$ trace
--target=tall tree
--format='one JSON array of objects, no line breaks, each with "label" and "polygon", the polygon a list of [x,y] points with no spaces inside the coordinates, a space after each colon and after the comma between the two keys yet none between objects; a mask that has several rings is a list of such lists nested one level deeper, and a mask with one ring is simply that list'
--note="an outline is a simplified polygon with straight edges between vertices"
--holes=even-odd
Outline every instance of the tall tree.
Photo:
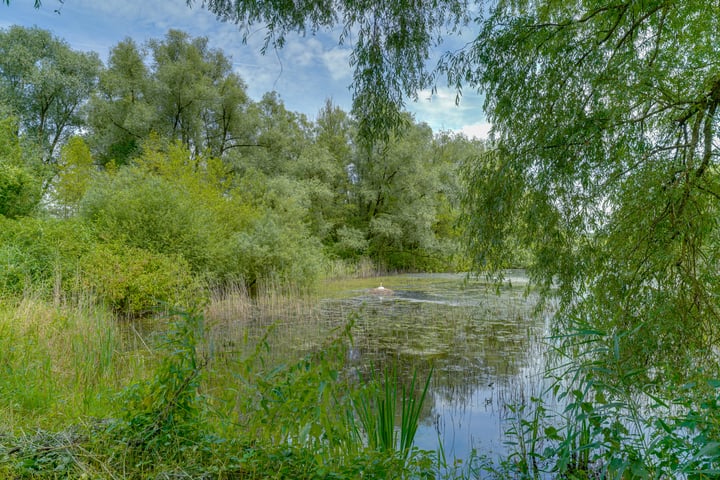
[{"label": "tall tree", "polygon": [[[208,47],[206,38],[191,39],[188,34],[177,30],[170,30],[162,41],[152,40],[148,44],[152,52],[155,81],[154,95],[159,117],[159,125],[163,129],[160,133],[178,140],[196,152],[203,147],[201,134],[203,105],[209,102],[212,95],[211,86],[218,75],[229,71],[229,62],[224,58],[220,59]],[[223,65],[213,64],[218,59]]]},{"label": "tall tree", "polygon": [[111,49],[107,68],[101,73],[98,88],[91,100],[89,108],[89,121],[93,134],[91,138],[94,148],[98,153],[102,164],[112,160],[122,165],[138,153],[141,144],[151,131],[157,120],[151,91],[152,81],[149,70],[145,63],[145,57],[136,43],[128,37]]},{"label": "tall tree", "polygon": [[629,365],[653,365],[677,369],[678,361],[694,362],[720,340],[720,313],[716,299],[720,293],[718,225],[717,219],[720,196],[718,177],[718,105],[720,101],[720,62],[716,55],[720,34],[717,1],[594,1],[578,3],[548,2],[501,2],[487,20],[473,45],[447,62],[452,78],[482,86],[487,94],[487,108],[499,144],[496,152],[475,170],[476,213],[473,228],[477,264],[501,267],[514,246],[506,240],[517,237],[534,252],[533,274],[548,287],[557,281],[566,303],[566,318],[592,318],[595,326],[625,339],[613,350]]},{"label": "tall tree", "polygon": [[61,142],[67,136],[85,124],[80,110],[95,87],[101,63],[96,53],[74,52],[65,42],[53,37],[50,32],[36,28],[14,26],[0,31],[0,100],[11,108],[20,120],[20,127],[28,137],[34,140],[42,147],[44,160],[48,162],[53,159]]},{"label": "tall tree", "polygon": [[227,152],[232,149],[252,146],[248,142],[247,111],[250,107],[250,101],[246,91],[246,84],[237,74],[230,73],[221,76],[215,83],[215,93],[208,104],[203,110],[202,115],[205,148],[207,148],[214,157],[223,158]]},{"label": "tall tree", "polygon": [[350,195],[352,188],[351,179],[348,168],[353,164],[355,148],[353,144],[356,130],[353,119],[328,99],[318,114],[314,130],[313,146],[304,152],[296,170],[295,175],[313,182],[311,214],[314,232],[326,245],[338,243],[338,230],[344,228],[347,220],[357,215],[357,205],[352,200]]},{"label": "tall tree", "polygon": [[107,67],[100,75],[99,85],[90,102],[88,110],[88,121],[92,130],[91,140],[93,148],[98,154],[101,164],[113,160],[118,164],[124,164],[138,152],[143,139],[147,137],[156,121],[156,114],[152,102],[150,71],[145,64],[145,57],[136,43],[132,39],[128,38],[119,43],[110,50]]},{"label": "tall tree", "polygon": [[251,107],[245,84],[240,77],[232,72],[229,59],[220,51],[209,48],[207,37],[192,38],[185,32],[170,30],[163,39],[152,39],[142,49],[129,38],[112,48],[107,69],[102,74],[98,91],[91,102],[89,118],[92,129],[92,142],[101,163],[113,159],[122,164],[137,155],[144,140],[153,132],[169,139],[178,140],[197,157],[207,151],[218,157],[224,157],[229,151],[248,145],[252,127],[247,125],[247,110]]},{"label": "tall tree", "polygon": [[312,134],[312,125],[304,115],[287,110],[280,96],[275,92],[269,92],[264,94],[260,101],[254,103],[248,107],[245,113],[244,126],[246,130],[247,146],[256,146],[256,148],[243,149],[235,154],[235,161],[239,169],[254,168],[269,176],[288,175],[293,163],[297,161],[304,149],[310,145]]},{"label": "tall tree", "polygon": [[445,200],[439,158],[435,157],[432,130],[425,124],[415,124],[409,117],[406,121],[407,126],[384,142],[378,142],[372,150],[362,148],[357,153],[351,172],[353,176],[352,189],[353,198],[357,205],[358,216],[349,224],[364,231],[368,242],[368,252],[381,263],[391,268],[432,269],[438,268],[438,264],[445,256],[434,230],[435,220],[440,202]]}]

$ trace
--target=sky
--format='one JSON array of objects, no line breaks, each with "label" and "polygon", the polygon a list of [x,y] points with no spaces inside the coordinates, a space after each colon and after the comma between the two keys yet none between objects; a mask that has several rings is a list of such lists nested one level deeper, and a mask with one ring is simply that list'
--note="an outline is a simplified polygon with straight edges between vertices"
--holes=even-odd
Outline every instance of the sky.
[{"label": "sky", "polygon": [[[210,47],[222,50],[227,57],[231,58],[234,69],[248,85],[248,92],[253,99],[259,100],[265,92],[276,90],[288,109],[305,114],[313,121],[328,98],[346,111],[350,111],[352,70],[349,64],[350,45],[337,45],[337,35],[323,32],[313,36],[288,35],[286,45],[279,51],[270,50],[265,56],[260,53],[265,33],[260,26],[249,38],[245,45],[242,41],[242,34],[236,25],[219,21],[215,16],[200,7],[200,1],[196,1],[193,9],[188,7],[185,0],[63,0],[43,0],[41,8],[34,9],[34,0],[11,0],[9,6],[0,1],[0,28],[6,28],[12,25],[35,26],[51,31],[57,37],[63,39],[75,50],[97,52],[104,63],[113,46],[129,36],[139,44],[151,39],[162,39],[169,29],[179,29],[194,37],[207,36]],[[408,100],[406,109],[414,114],[416,121],[428,123],[435,132],[444,131],[462,132],[470,137],[486,138],[489,128],[482,110],[482,97],[472,92],[464,92],[459,106],[455,105],[456,92],[439,84],[436,94],[421,90],[416,101]]]}]

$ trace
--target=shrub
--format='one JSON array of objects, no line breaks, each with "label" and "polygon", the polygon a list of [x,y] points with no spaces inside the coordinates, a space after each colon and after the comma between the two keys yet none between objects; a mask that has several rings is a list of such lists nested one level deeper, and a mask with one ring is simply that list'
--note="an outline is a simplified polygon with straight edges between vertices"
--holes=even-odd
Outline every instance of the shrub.
[{"label": "shrub", "polygon": [[[7,116],[0,121],[0,214],[10,218],[27,215],[33,211],[41,199],[41,182],[33,173],[24,160],[24,153],[17,134],[18,128],[16,119],[11,116]],[[8,113],[3,111],[0,114],[4,116]]]},{"label": "shrub", "polygon": [[282,221],[281,217],[271,212],[267,212],[266,216],[256,221],[249,230],[237,233],[229,254],[235,259],[238,276],[248,285],[254,285],[261,281],[278,280],[282,283],[288,282],[301,287],[311,285],[319,275],[322,263],[322,246],[317,238],[311,237],[300,222],[294,225]]},{"label": "shrub", "polygon": [[0,158],[0,215],[12,218],[28,215],[34,210],[38,203],[41,195],[40,182],[26,169],[20,166],[8,164],[4,162]]},{"label": "shrub", "polygon": [[131,316],[138,316],[152,312],[161,307],[168,308],[179,306],[184,307],[198,303],[201,298],[201,288],[191,273],[189,264],[180,256],[155,253],[142,249],[118,244],[96,245],[82,262],[82,286],[95,292],[99,299],[104,300],[114,311]]},{"label": "shrub", "polygon": [[182,187],[160,177],[129,168],[124,168],[115,175],[106,176],[93,184],[81,203],[80,214],[95,226],[100,237],[105,240],[115,242],[119,241],[130,246],[158,254],[181,256],[186,260],[194,272],[202,272],[207,269],[211,250],[207,247],[213,242],[212,233],[215,226],[209,211],[200,203],[194,201]]}]

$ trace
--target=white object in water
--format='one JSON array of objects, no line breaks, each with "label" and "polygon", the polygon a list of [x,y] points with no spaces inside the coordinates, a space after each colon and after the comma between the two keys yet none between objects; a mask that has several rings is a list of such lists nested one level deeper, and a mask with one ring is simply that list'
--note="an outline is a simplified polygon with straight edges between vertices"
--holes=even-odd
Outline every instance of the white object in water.
[{"label": "white object in water", "polygon": [[386,288],[380,282],[380,286],[376,288],[371,289],[370,292],[374,294],[383,295],[391,295],[393,294],[393,290]]}]

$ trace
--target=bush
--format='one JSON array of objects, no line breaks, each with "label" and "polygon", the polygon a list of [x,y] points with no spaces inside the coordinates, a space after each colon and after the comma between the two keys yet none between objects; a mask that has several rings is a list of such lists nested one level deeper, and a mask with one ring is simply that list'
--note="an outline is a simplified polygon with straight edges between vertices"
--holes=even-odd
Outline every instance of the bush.
[{"label": "bush", "polygon": [[161,254],[119,244],[96,245],[82,262],[82,286],[95,292],[99,299],[105,302],[115,311],[130,316],[138,316],[155,311],[162,307],[166,308],[193,306],[202,300],[201,287],[191,273],[189,264],[181,256]]},{"label": "bush", "polygon": [[255,222],[249,230],[236,234],[234,243],[229,252],[236,262],[237,275],[244,280],[246,285],[253,285],[266,280],[277,280],[281,283],[291,283],[300,287],[309,286],[318,278],[322,263],[322,247],[318,239],[309,235],[306,228],[300,223],[294,225],[283,222],[278,215],[268,212],[266,216]]},{"label": "bush", "polygon": [[[24,158],[24,153],[17,134],[18,128],[16,118],[7,115],[7,111],[0,111],[0,116],[5,116],[0,122],[0,214],[6,217],[13,218],[27,215],[33,211],[41,199],[41,181],[36,177],[28,166]],[[4,110],[1,105],[0,110]]]},{"label": "bush", "polygon": [[120,242],[152,253],[183,257],[194,272],[204,272],[208,268],[215,224],[209,210],[196,201],[182,188],[158,176],[147,174],[135,169],[126,168],[114,175],[105,177],[94,183],[80,204],[80,215],[95,226],[101,239],[111,242]]},{"label": "bush", "polygon": [[34,210],[40,199],[41,193],[40,182],[26,169],[16,165],[12,165],[4,162],[0,158],[0,215],[12,218],[28,215]]}]

